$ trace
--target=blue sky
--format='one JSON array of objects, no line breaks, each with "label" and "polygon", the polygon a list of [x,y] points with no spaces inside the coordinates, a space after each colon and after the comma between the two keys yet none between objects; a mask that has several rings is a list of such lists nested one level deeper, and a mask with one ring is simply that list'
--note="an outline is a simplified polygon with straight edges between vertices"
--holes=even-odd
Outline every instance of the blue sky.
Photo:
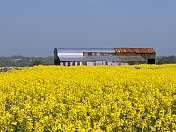
[{"label": "blue sky", "polygon": [[157,51],[157,55],[176,55],[176,0],[49,0],[0,0],[0,56],[22,55],[27,56],[46,56],[53,55],[53,49],[57,47],[58,48],[107,48],[132,47],[152,47]]}]

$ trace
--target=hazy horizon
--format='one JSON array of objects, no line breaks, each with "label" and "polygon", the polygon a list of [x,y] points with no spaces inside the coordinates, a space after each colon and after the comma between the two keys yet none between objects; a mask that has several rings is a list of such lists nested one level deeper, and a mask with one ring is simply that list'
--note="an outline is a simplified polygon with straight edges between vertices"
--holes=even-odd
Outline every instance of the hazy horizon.
[{"label": "hazy horizon", "polygon": [[54,48],[119,48],[123,47],[136,48],[153,48],[157,51],[157,56],[167,56],[176,55],[176,7],[175,9],[176,1],[174,0],[124,0],[113,0],[109,1],[103,0],[60,0],[61,1],[56,0],[48,1],[46,0],[30,1],[17,0],[13,1],[1,0],[0,5],[0,56],[6,56],[19,55],[32,57],[42,57],[53,56]]}]

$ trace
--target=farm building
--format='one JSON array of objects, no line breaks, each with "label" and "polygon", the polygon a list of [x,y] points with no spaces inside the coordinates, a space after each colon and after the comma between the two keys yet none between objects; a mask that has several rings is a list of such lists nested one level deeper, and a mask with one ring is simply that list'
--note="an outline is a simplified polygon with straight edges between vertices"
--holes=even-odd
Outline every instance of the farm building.
[{"label": "farm building", "polygon": [[84,65],[88,66],[103,65],[110,65],[108,66],[115,65],[113,66],[121,65],[140,64],[155,64],[156,52],[153,48],[55,48],[54,51],[54,63],[55,65],[68,66],[73,66]]}]

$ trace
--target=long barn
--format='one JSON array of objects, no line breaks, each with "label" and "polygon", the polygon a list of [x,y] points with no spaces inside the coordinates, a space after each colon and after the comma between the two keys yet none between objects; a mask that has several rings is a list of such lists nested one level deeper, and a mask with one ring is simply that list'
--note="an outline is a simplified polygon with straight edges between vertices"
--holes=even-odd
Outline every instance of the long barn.
[{"label": "long barn", "polygon": [[104,65],[110,65],[108,66],[115,65],[113,66],[121,65],[140,64],[155,64],[156,52],[153,48],[55,48],[54,51],[54,63],[55,65],[68,66],[76,66],[83,65],[87,66]]}]

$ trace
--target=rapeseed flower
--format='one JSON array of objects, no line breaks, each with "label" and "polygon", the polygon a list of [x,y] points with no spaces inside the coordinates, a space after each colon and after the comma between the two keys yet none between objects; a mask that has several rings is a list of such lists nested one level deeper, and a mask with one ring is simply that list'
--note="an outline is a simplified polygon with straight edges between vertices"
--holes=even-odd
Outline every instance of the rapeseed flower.
[{"label": "rapeseed flower", "polygon": [[21,68],[21,70],[12,70],[0,73],[0,131],[55,131],[72,132],[76,131],[80,132],[93,131],[105,131],[109,132],[114,131],[176,131],[176,65],[171,64],[169,65],[155,65],[121,66],[92,66],[88,67],[84,66],[75,66],[71,67],[57,66],[38,66]]}]

